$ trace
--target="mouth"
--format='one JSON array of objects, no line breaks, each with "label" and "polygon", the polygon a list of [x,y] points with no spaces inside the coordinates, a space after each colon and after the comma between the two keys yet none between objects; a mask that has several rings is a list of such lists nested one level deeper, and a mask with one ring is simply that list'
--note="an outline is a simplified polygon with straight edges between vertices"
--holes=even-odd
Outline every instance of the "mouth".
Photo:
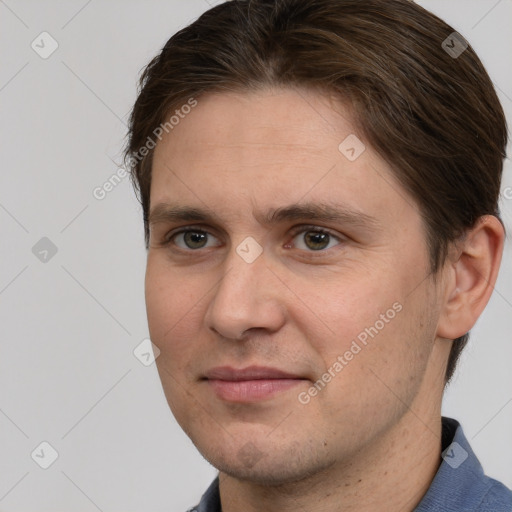
[{"label": "mouth", "polygon": [[277,394],[282,393],[308,380],[304,377],[273,368],[257,366],[252,366],[241,369],[235,369],[231,367],[226,366],[214,368],[208,371],[203,378],[208,384],[217,397],[225,401],[242,403],[247,402],[253,402],[271,398]]}]

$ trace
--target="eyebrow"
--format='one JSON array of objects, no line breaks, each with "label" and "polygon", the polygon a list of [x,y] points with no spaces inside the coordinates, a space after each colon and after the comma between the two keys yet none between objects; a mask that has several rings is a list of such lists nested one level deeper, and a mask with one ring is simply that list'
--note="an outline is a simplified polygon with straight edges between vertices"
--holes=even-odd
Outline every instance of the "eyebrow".
[{"label": "eyebrow", "polygon": [[[293,204],[268,211],[264,214],[255,214],[257,221],[263,225],[270,226],[287,221],[308,220],[331,222],[338,222],[369,230],[376,230],[381,227],[381,223],[376,218],[359,211],[354,210],[344,206],[321,202],[306,202]],[[149,212],[148,221],[150,226],[160,223],[168,223],[180,221],[190,222],[221,223],[220,218],[214,213],[208,210],[176,204],[159,203]]]}]

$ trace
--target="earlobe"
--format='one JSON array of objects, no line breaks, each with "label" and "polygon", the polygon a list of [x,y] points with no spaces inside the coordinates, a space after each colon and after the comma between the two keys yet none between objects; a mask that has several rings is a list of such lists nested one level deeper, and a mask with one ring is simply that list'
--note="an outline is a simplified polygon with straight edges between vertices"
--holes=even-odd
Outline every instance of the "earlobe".
[{"label": "earlobe", "polygon": [[494,289],[498,274],[502,256],[505,235],[503,225],[496,216],[487,215],[480,218],[472,229],[468,231],[465,238],[457,246],[457,257],[446,264],[445,298],[438,325],[437,336],[448,339],[455,339],[467,333],[474,325],[486,306]]}]

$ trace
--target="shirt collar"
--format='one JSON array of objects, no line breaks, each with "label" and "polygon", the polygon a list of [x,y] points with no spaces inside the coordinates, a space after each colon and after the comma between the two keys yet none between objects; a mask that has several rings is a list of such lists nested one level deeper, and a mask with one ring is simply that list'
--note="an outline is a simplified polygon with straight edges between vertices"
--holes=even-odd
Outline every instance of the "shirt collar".
[{"label": "shirt collar", "polygon": [[463,432],[461,425],[454,419],[442,417],[443,437],[442,462],[428,490],[414,512],[458,512],[462,510],[466,512],[473,512],[481,510],[480,506],[493,486],[499,486],[502,493],[507,491],[502,484],[486,476],[480,463]]}]

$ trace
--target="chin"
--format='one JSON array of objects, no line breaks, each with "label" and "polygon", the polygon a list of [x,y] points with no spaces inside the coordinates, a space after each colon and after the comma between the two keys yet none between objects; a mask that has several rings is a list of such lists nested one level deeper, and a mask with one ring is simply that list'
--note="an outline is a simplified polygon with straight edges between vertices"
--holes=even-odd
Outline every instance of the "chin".
[{"label": "chin", "polygon": [[250,482],[263,486],[274,487],[292,484],[297,484],[325,470],[334,464],[327,453],[312,452],[312,446],[307,450],[296,441],[287,446],[281,445],[277,447],[260,448],[250,440],[238,447],[231,447],[227,452],[226,447],[217,448],[215,452],[206,453],[201,451],[206,460],[221,472],[237,480]]}]

